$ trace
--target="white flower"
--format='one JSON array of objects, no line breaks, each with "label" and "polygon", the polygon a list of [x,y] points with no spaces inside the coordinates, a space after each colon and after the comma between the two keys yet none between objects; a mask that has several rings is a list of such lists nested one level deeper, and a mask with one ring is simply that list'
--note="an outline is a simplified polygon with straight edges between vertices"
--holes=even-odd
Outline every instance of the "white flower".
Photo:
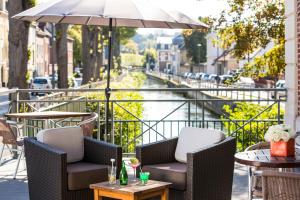
[{"label": "white flower", "polygon": [[294,138],[294,134],[291,134],[291,128],[286,125],[273,125],[275,126],[270,126],[268,130],[265,135],[265,140],[268,142],[272,142],[270,141],[277,142],[282,140],[286,142],[290,140],[292,138]]}]

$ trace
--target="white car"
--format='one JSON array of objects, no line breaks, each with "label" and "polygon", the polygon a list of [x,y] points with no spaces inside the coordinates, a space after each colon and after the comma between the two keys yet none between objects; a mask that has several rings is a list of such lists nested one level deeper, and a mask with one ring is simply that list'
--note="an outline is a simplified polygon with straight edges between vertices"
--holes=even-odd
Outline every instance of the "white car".
[{"label": "white car", "polygon": [[[51,89],[52,86],[51,81],[49,77],[36,77],[35,79],[34,77],[31,88],[34,89]],[[44,94],[45,93],[32,92],[32,95]]]}]

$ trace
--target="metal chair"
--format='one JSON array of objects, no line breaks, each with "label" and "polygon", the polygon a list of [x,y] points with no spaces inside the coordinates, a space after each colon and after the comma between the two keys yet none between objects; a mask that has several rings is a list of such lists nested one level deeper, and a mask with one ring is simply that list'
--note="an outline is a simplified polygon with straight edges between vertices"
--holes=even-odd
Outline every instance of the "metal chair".
[{"label": "metal chair", "polygon": [[[12,123],[8,124],[5,119],[0,119],[0,137],[4,138],[2,139],[2,143],[3,143],[0,153],[0,167],[2,164],[2,159],[5,147],[7,147],[7,148],[11,153],[13,156],[13,152],[19,153],[18,159],[17,160],[17,164],[13,178],[15,179],[17,174],[21,158],[23,157],[24,153],[24,139],[17,136],[20,136],[20,132],[19,127],[17,124]],[[16,129],[16,131],[17,135],[15,135],[14,130],[13,132],[12,128]],[[16,146],[16,148],[10,148],[10,146],[8,145]]]},{"label": "metal chair", "polygon": [[83,132],[84,136],[91,137],[92,137],[93,133],[93,130],[95,126],[95,123],[98,118],[98,114],[96,113],[91,113],[91,115],[89,116],[83,117],[81,122],[80,122],[76,125],[79,126],[83,129]]},{"label": "metal chair", "polygon": [[[258,198],[262,198],[262,180],[261,175],[263,170],[272,170],[268,168],[256,167],[250,167],[249,165],[248,170],[248,185],[249,199],[251,200],[255,197]],[[248,147],[245,151],[257,150],[264,149],[269,149],[270,147],[270,143],[266,142],[262,142],[258,143]]]}]

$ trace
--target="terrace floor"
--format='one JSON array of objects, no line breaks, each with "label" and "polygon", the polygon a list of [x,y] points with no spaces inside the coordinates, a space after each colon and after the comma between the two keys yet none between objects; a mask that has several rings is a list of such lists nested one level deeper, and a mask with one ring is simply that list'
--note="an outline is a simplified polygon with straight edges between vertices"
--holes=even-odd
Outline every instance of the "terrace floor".
[{"label": "terrace floor", "polygon": [[[25,166],[25,162],[23,159],[21,162],[18,174],[16,180],[13,180],[13,175],[16,164],[16,160],[8,160],[4,162],[4,165],[0,166],[0,200],[29,200],[28,190],[27,185],[27,180]],[[247,200],[247,172],[245,167],[240,165],[236,164],[235,168],[234,177],[233,191],[232,200]],[[132,171],[129,171],[129,174],[133,174]]]}]

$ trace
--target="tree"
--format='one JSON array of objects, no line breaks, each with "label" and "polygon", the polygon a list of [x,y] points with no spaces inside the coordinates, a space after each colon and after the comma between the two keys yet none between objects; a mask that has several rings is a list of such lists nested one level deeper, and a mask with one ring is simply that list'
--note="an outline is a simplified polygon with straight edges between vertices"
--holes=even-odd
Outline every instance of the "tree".
[{"label": "tree", "polygon": [[157,55],[157,51],[153,48],[149,48],[151,49],[146,49],[144,53],[144,66],[145,68],[147,63],[151,64],[155,64],[156,63]]},{"label": "tree", "polygon": [[[121,65],[120,48],[121,44],[124,45],[128,42],[128,40],[134,36],[136,32],[137,29],[136,28],[120,27],[116,27],[118,28],[114,28],[114,34],[113,39],[114,37],[113,52],[114,60],[113,64],[113,68],[117,70],[118,71],[120,71]],[[107,28],[106,29],[104,32],[108,31]]]},{"label": "tree", "polygon": [[127,53],[136,54],[137,54],[139,50],[138,51],[138,47],[137,42],[136,44],[133,40],[129,40],[124,46],[124,48]]},{"label": "tree", "polygon": [[[8,87],[11,88],[16,87],[22,89],[28,89],[28,84],[26,78],[29,55],[28,44],[28,39],[30,23],[28,22],[14,19],[11,17],[21,12],[34,6],[36,1],[32,0],[11,0],[8,2],[9,22],[9,64],[9,74]],[[22,99],[28,98],[30,97],[23,92],[20,97]]]},{"label": "tree", "polygon": [[271,0],[267,1],[263,0],[228,0],[230,8],[229,11],[223,11],[216,25],[216,29],[218,29],[218,35],[220,40],[215,43],[225,49],[230,49],[232,55],[240,59],[246,58],[250,61],[249,55],[260,48],[265,48],[270,42],[274,42],[274,48],[267,52],[262,56],[254,59],[252,63],[248,63],[245,68],[248,76],[259,77],[271,76],[276,80],[284,71],[285,66],[284,59],[285,28],[284,19],[285,21],[284,12],[284,0]]},{"label": "tree", "polygon": [[68,31],[68,35],[73,39],[74,39],[73,56],[73,60],[74,66],[81,67],[82,61],[82,37],[81,26],[77,25],[73,25],[75,26],[71,26]]},{"label": "tree", "polygon": [[82,36],[83,40],[82,45],[82,51],[83,71],[83,84],[86,84],[93,80],[94,81],[96,68],[98,63],[97,62],[97,56],[99,56],[98,52],[99,50],[99,28],[95,26],[82,26]]},{"label": "tree", "polygon": [[68,25],[66,24],[57,24],[56,27],[56,53],[57,57],[58,73],[58,87],[61,88],[67,88],[69,87],[68,82],[68,37],[67,39],[68,33]]},{"label": "tree", "polygon": [[[191,58],[192,62],[195,64],[203,63],[206,62],[207,58],[207,41],[206,37],[207,33],[207,30],[204,30],[200,29],[198,30],[185,30],[182,32],[184,39],[185,45],[185,49],[186,47],[188,57]],[[215,19],[208,17],[203,17],[205,18],[200,17],[199,20],[200,21],[204,22],[206,24],[210,27],[212,26]]]},{"label": "tree", "polygon": [[191,58],[193,63],[196,64],[206,62],[207,46],[206,33],[200,30],[184,30],[183,33],[185,43],[185,47],[187,51],[189,57]]}]

